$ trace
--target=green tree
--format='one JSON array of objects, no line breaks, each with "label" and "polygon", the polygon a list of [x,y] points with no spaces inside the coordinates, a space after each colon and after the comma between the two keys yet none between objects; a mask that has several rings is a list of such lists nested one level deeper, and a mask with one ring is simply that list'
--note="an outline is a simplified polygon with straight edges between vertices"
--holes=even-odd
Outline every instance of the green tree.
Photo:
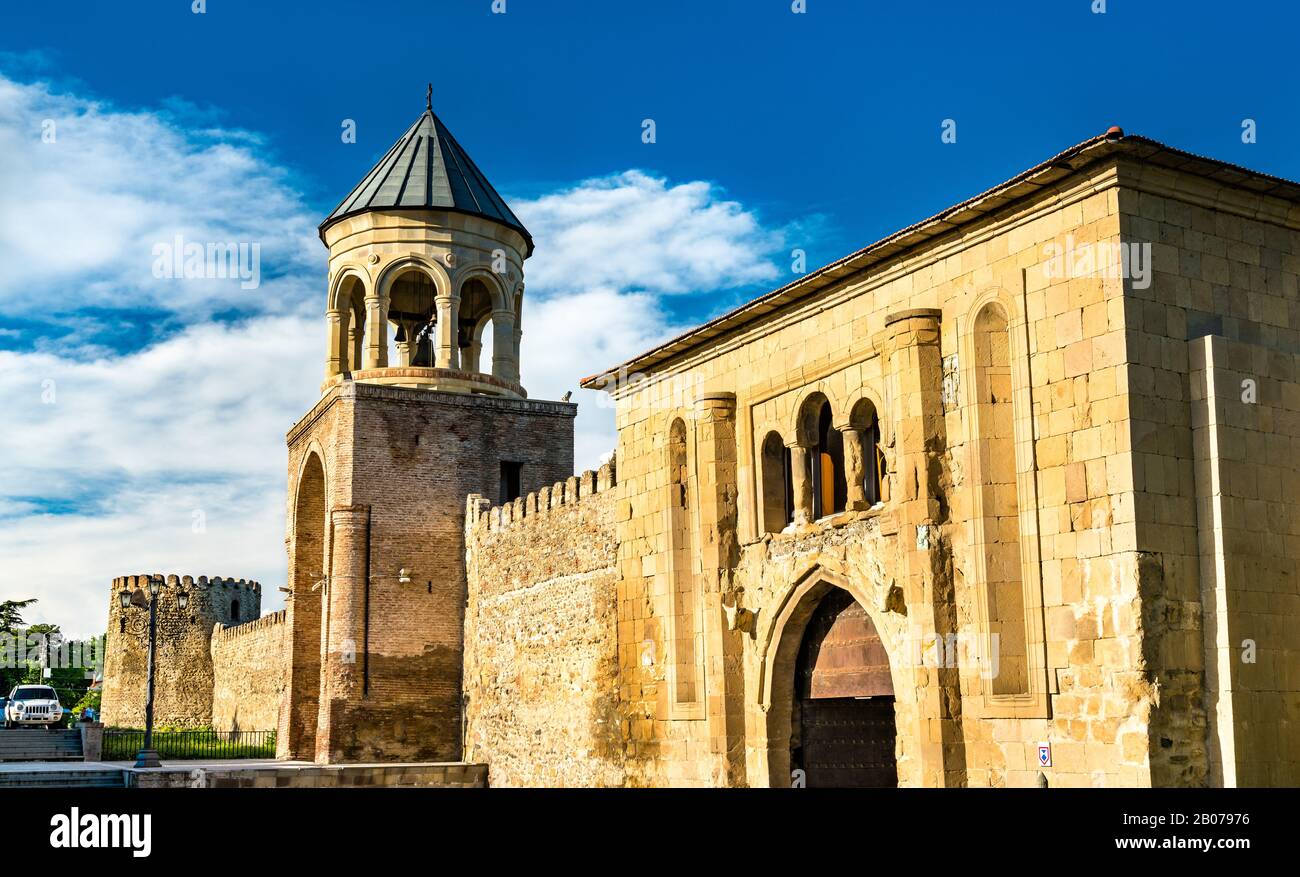
[{"label": "green tree", "polygon": [[36,602],[36,598],[14,601],[0,601],[0,633],[16,634],[23,625],[22,611]]},{"label": "green tree", "polygon": [[25,636],[24,623],[22,614],[25,609],[35,603],[36,598],[26,600],[0,601],[0,641],[0,662],[0,696],[7,696],[12,687],[22,682],[27,670],[26,664],[20,664],[17,659],[19,652],[19,638]]}]

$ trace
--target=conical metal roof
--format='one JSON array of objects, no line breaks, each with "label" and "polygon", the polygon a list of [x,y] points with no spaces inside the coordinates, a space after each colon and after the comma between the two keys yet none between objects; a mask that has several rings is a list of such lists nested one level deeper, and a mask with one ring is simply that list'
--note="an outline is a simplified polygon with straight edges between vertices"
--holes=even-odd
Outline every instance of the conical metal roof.
[{"label": "conical metal roof", "polygon": [[318,227],[323,240],[325,228],[344,218],[370,210],[447,210],[478,216],[498,222],[519,232],[526,239],[528,257],[534,249],[531,236],[444,124],[429,107]]}]

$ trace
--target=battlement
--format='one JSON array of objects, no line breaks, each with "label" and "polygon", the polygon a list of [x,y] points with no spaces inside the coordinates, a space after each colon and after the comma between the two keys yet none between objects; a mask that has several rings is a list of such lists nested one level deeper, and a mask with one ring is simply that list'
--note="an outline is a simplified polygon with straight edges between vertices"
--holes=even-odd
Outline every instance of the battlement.
[{"label": "battlement", "polygon": [[213,640],[229,640],[253,632],[284,623],[287,619],[287,610],[280,610],[237,625],[226,625],[219,622],[215,624],[212,633]]},{"label": "battlement", "polygon": [[164,575],[155,573],[123,576],[114,578],[112,587],[115,594],[123,589],[146,588],[152,578],[162,578],[166,587],[181,587],[186,589],[199,588],[229,588],[240,589],[260,595],[261,587],[259,582],[232,578],[200,576],[196,579],[190,575],[180,576],[173,574]]},{"label": "battlement", "polygon": [[507,529],[514,523],[536,517],[544,517],[552,511],[578,504],[584,499],[617,486],[616,462],[612,460],[595,471],[589,470],[503,505],[491,506],[488,501],[478,494],[471,494],[467,500],[467,525],[469,533],[496,532]]}]

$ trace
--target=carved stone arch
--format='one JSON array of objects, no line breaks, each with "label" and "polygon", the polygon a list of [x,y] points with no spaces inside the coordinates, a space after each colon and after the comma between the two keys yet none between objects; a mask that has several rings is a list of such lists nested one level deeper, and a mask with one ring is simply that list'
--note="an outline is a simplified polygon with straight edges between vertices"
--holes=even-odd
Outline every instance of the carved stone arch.
[{"label": "carved stone arch", "polygon": [[481,264],[469,264],[461,267],[452,278],[452,288],[455,295],[458,299],[464,286],[470,279],[481,279],[487,286],[494,310],[508,310],[514,312],[512,305],[511,298],[507,293],[505,285],[501,277],[489,267]]},{"label": "carved stone arch", "polygon": [[868,425],[869,412],[874,412],[879,419],[884,434],[886,422],[893,418],[887,418],[883,394],[873,386],[864,384],[859,390],[849,396],[842,414],[837,411],[837,426],[861,429]]},{"label": "carved stone arch", "polygon": [[[911,666],[904,652],[906,645],[906,622],[889,620],[882,606],[883,598],[857,577],[848,574],[837,560],[827,555],[819,555],[807,564],[791,581],[771,608],[760,613],[758,638],[759,673],[756,703],[762,735],[760,743],[759,775],[750,779],[753,784],[781,787],[790,785],[791,725],[794,709],[797,661],[807,627],[822,600],[835,588],[845,591],[860,605],[872,623],[888,656],[894,690],[901,693],[914,691],[916,684]],[[896,727],[903,730],[912,724],[914,708],[906,697],[899,697],[897,705]],[[900,763],[900,785],[910,778],[904,765]]]},{"label": "carved stone arch", "polygon": [[812,407],[812,403],[820,397],[825,399],[830,404],[833,420],[837,420],[844,409],[842,402],[824,382],[819,382],[804,389],[793,409],[793,418],[786,428],[781,430],[783,435],[789,435],[792,442],[806,446],[811,443],[815,443],[815,416],[811,418],[813,422],[811,433],[809,429],[809,417]]},{"label": "carved stone arch", "polygon": [[386,301],[390,300],[392,285],[402,274],[411,269],[422,271],[432,279],[438,295],[443,296],[451,295],[453,288],[451,280],[444,267],[436,262],[419,255],[411,254],[397,259],[382,270],[375,287],[380,298]]},{"label": "carved stone arch", "polygon": [[770,710],[772,702],[772,658],[800,602],[815,592],[818,599],[832,587],[838,587],[848,592],[861,604],[875,625],[890,656],[896,687],[906,682],[899,677],[901,662],[893,659],[900,656],[904,645],[889,623],[884,622],[884,610],[880,605],[887,595],[874,593],[853,580],[836,558],[822,554],[804,564],[777,601],[760,621],[760,630],[757,640],[760,660],[758,702],[765,712]]},{"label": "carved stone arch", "polygon": [[[346,307],[342,299],[344,288],[348,279],[356,279],[361,285],[363,290],[367,292],[373,288],[373,280],[364,266],[348,263],[339,267],[335,273],[330,284],[327,302],[327,310],[342,310]],[[348,305],[364,307],[364,294],[361,302],[349,302]]]}]

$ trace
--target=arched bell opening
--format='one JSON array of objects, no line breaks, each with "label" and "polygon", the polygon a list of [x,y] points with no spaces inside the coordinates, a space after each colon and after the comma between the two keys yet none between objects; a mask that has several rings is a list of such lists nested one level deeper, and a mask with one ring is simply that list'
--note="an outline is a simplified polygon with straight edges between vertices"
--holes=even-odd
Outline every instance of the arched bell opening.
[{"label": "arched bell opening", "polygon": [[387,318],[391,330],[388,361],[395,366],[433,367],[436,361],[437,329],[436,285],[432,277],[417,268],[411,268],[398,275],[390,287]]}]

